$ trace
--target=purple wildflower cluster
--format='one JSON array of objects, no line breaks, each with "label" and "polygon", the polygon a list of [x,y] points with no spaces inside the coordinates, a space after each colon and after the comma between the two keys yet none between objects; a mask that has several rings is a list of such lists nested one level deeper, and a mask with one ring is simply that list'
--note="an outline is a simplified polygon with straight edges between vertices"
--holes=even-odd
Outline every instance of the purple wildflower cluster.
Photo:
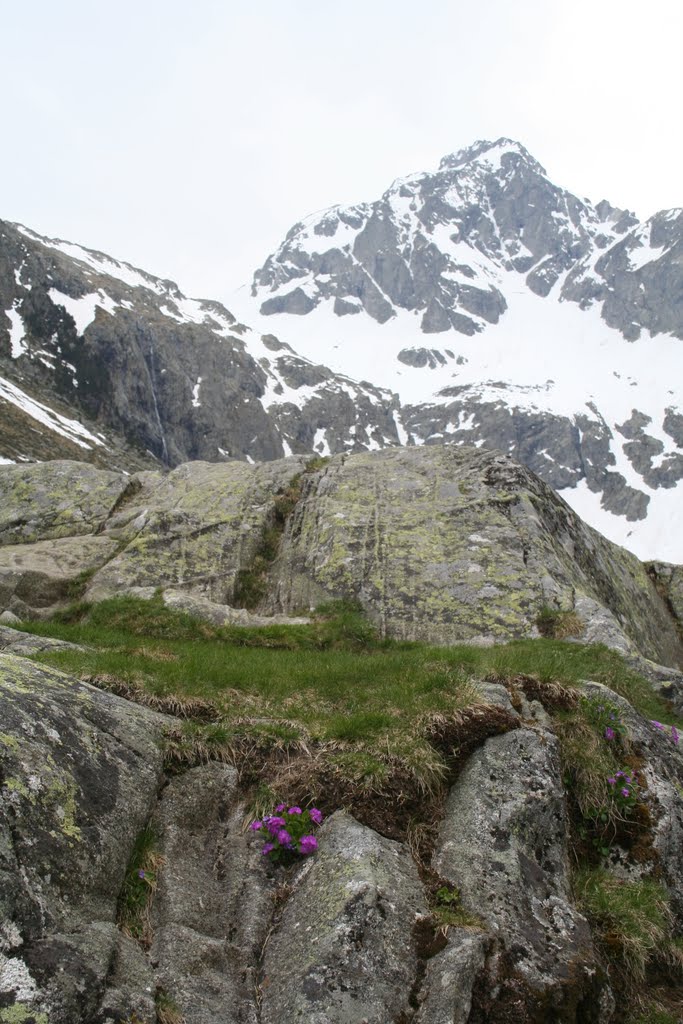
[{"label": "purple wildflower cluster", "polygon": [[[674,725],[670,725],[670,738],[675,745],[679,745],[679,735],[678,731]],[[666,735],[667,730],[667,726],[655,720],[651,720],[651,725],[656,729]]]},{"label": "purple wildflower cluster", "polygon": [[596,729],[601,733],[604,738],[610,742],[624,737],[626,733],[626,728],[619,718],[618,709],[614,704],[607,702],[600,702],[596,697],[583,697],[582,704],[587,716]]},{"label": "purple wildflower cluster", "polygon": [[610,794],[618,812],[627,813],[631,811],[637,803],[639,798],[639,784],[635,774],[631,775],[621,769],[607,779],[610,789]]},{"label": "purple wildflower cluster", "polygon": [[319,842],[311,830],[320,825],[323,819],[322,812],[316,808],[305,810],[297,806],[288,807],[284,804],[278,804],[275,809],[275,814],[253,821],[249,826],[251,831],[260,833],[265,841],[262,848],[262,854],[275,861],[286,855],[297,855],[309,856],[317,850]]}]

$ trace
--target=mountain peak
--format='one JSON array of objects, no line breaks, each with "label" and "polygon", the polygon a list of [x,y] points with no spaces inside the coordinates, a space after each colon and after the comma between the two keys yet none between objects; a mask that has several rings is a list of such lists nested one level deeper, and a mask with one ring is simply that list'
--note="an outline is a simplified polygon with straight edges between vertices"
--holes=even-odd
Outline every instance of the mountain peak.
[{"label": "mountain peak", "polygon": [[460,168],[480,160],[492,165],[492,169],[497,169],[505,156],[513,156],[521,159],[539,173],[545,175],[546,171],[529,153],[521,143],[506,137],[502,137],[494,141],[484,140],[477,140],[473,145],[443,157],[439,165],[439,170],[448,170]]}]

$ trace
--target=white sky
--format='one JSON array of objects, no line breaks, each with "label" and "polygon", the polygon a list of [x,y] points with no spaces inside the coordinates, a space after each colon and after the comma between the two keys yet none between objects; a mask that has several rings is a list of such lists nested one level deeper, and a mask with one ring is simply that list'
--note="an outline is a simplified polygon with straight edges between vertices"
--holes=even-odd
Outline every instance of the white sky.
[{"label": "white sky", "polygon": [[683,30],[683,4],[678,0],[448,0],[351,0],[333,4],[326,0],[192,0],[0,0],[2,129],[0,217],[104,251],[178,283],[186,293],[224,299],[258,267],[294,222],[324,206],[376,198],[397,176],[436,167],[441,156],[479,140],[504,135],[520,140],[560,184],[595,201],[604,197],[643,216],[683,203],[683,77],[679,53]]}]

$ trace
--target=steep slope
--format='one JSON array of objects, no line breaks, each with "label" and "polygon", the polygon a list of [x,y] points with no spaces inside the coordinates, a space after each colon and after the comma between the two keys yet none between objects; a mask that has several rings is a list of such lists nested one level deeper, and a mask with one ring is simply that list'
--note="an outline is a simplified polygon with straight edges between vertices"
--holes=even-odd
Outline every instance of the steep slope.
[{"label": "steep slope", "polygon": [[254,276],[251,297],[243,290],[234,297],[234,306],[253,323],[267,324],[307,356],[391,388],[401,396],[405,433],[417,443],[435,443],[445,438],[497,447],[527,463],[604,533],[645,557],[683,559],[680,484],[683,474],[683,212],[663,211],[644,223],[604,201],[594,206],[551,183],[543,168],[518,143],[501,138],[444,158],[437,171],[399,179],[375,202],[331,209],[297,224]]},{"label": "steep slope", "polygon": [[363,385],[300,357],[270,334],[261,336],[240,323],[219,303],[187,299],[172,281],[164,281],[96,252],[63,241],[46,239],[25,228],[0,222],[0,445],[0,457],[12,462],[53,457],[90,458],[102,465],[145,465],[157,460],[171,466],[188,459],[273,459],[293,451],[347,451],[399,443],[394,396],[371,385]]}]

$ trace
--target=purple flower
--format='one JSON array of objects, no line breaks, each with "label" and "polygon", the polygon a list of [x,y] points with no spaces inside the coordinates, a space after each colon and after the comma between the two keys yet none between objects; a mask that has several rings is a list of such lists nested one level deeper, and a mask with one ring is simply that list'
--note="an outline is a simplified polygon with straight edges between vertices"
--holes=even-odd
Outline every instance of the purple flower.
[{"label": "purple flower", "polygon": [[631,776],[627,775],[625,777],[625,782],[630,784],[632,781],[632,780]]},{"label": "purple flower", "polygon": [[610,740],[614,739],[615,734],[613,729],[612,728],[608,726],[605,730],[604,734],[606,739]]},{"label": "purple flower", "polygon": [[679,734],[675,726],[671,725],[671,737],[674,744],[678,745],[679,741]]},{"label": "purple flower", "polygon": [[311,808],[309,812],[310,817],[312,821],[316,824],[320,825],[323,819],[323,814],[319,809],[315,808]]},{"label": "purple flower", "polygon": [[273,836],[274,834],[285,825],[285,821],[283,817],[273,816],[263,820],[267,829]]},{"label": "purple flower", "polygon": [[612,786],[616,784],[616,780],[614,777],[610,777],[607,781]]},{"label": "purple flower", "polygon": [[653,726],[655,728],[662,731],[664,730],[664,725],[661,723],[655,720],[651,720],[651,723]]},{"label": "purple flower", "polygon": [[292,806],[294,807],[290,807],[288,813],[291,815],[300,815],[302,812],[301,808],[297,806]]},{"label": "purple flower", "polygon": [[286,809],[286,804],[282,803],[281,803],[277,805],[275,809],[278,814],[282,812]]},{"label": "purple flower", "polygon": [[265,843],[261,851],[264,856],[268,855],[274,848],[274,844],[269,842]]},{"label": "purple flower", "polygon": [[630,792],[627,788],[623,788],[621,791],[621,792],[624,797],[628,797]]},{"label": "purple flower", "polygon": [[292,842],[292,838],[287,830],[283,828],[276,833],[275,837],[278,843],[282,846],[290,846]]},{"label": "purple flower", "polygon": [[318,842],[315,836],[311,835],[304,835],[300,841],[300,849],[302,854],[307,856],[314,852],[318,847]]},{"label": "purple flower", "polygon": [[138,877],[143,880],[146,876],[145,872],[143,869],[139,869],[138,872]]},{"label": "purple flower", "polygon": [[250,830],[255,831],[260,830],[263,826],[263,822],[259,820],[255,820],[249,826]]},{"label": "purple flower", "polygon": [[624,776],[624,772],[622,771],[618,771],[616,774],[616,778],[623,778]]}]

